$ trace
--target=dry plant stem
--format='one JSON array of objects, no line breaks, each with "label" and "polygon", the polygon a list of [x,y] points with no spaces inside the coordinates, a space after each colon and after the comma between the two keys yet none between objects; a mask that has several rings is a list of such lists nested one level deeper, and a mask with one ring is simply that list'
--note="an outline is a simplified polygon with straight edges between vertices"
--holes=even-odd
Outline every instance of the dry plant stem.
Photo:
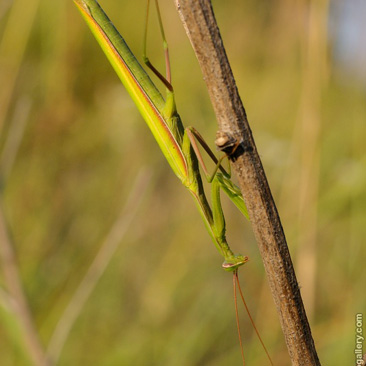
[{"label": "dry plant stem", "polygon": [[59,320],[49,343],[47,353],[52,361],[57,364],[63,348],[66,342],[72,328],[83,309],[87,301],[102,275],[105,271],[119,246],[139,208],[144,198],[150,182],[151,171],[146,169],[141,169],[135,181],[131,186],[134,187],[130,193],[126,203],[121,212],[101,246],[84,277],[76,290]]},{"label": "dry plant stem", "polygon": [[286,241],[278,213],[253,139],[244,108],[240,99],[211,5],[210,0],[175,0],[177,8],[201,67],[203,74],[218,121],[220,130],[244,142],[245,151],[233,165],[248,209],[252,225],[264,264],[273,297],[276,305],[289,354],[293,365],[320,365],[312,337]]},{"label": "dry plant stem", "polygon": [[11,306],[11,310],[17,314],[17,317],[26,347],[33,364],[37,366],[48,366],[52,364],[47,360],[37,332],[27,300],[24,292],[20,276],[14,251],[13,245],[10,239],[2,209],[2,205],[0,208],[0,259],[1,265],[4,275],[6,286],[12,301],[8,301],[7,304]]}]

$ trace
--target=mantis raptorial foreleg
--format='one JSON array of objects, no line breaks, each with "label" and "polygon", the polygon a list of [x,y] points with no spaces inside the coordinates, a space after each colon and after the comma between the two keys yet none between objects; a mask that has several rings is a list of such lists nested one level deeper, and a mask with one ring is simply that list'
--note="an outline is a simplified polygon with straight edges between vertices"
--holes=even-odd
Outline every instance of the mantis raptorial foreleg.
[{"label": "mantis raptorial foreleg", "polygon": [[[210,183],[216,180],[220,187],[227,195],[230,199],[237,207],[244,216],[249,220],[248,212],[246,207],[240,190],[231,180],[231,168],[229,163],[228,167],[229,173],[222,167],[221,162],[228,156],[224,155],[218,160],[215,155],[205,141],[198,131],[193,127],[186,128],[186,132],[188,135],[196,155],[201,167],[204,172],[208,182]],[[216,165],[214,169],[213,173],[209,174],[202,157],[196,142],[196,139],[204,149],[209,156]],[[218,172],[219,169],[222,172]]]}]

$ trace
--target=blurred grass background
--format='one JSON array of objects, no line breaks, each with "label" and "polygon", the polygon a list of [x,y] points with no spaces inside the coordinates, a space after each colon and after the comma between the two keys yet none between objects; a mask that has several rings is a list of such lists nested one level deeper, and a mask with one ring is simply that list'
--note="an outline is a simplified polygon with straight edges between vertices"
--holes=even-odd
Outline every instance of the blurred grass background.
[{"label": "blurred grass background", "polygon": [[[240,365],[240,355],[235,324],[231,277],[220,269],[222,261],[209,238],[192,201],[174,176],[141,118],[71,1],[21,0],[2,0],[0,7],[0,102],[2,206],[16,255],[21,276],[40,340],[46,350],[52,339],[57,324],[133,189],[138,175],[147,181],[142,203],[105,272],[82,309],[60,353],[58,365]],[[226,2],[214,1],[214,7],[227,51],[288,240],[321,362],[330,365],[354,364],[355,314],[365,312],[364,285],[366,178],[364,145],[366,107],[365,32],[352,32],[366,11],[361,1],[351,1],[353,14],[342,1],[288,1],[266,2],[231,0]],[[249,306],[276,365],[289,365],[288,356],[257,248],[250,227],[229,203],[224,201],[229,241],[234,250],[250,256],[251,261],[239,272]],[[214,140],[216,123],[198,66],[172,2],[164,0],[161,4],[171,55],[173,78],[179,111],[186,125],[195,125],[210,143]],[[6,304],[7,281],[1,277],[0,344],[1,365],[30,365],[31,361],[13,311]],[[103,0],[102,5],[137,56],[141,55],[145,2]],[[243,310],[241,323],[248,366],[263,363],[265,358]],[[155,18],[152,16],[148,47],[150,58],[160,69],[164,69],[161,42]]]}]

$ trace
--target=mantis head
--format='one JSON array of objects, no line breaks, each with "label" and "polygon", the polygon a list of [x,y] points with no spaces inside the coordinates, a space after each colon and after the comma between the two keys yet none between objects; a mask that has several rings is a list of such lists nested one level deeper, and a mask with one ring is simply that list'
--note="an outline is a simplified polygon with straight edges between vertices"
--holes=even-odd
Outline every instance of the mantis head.
[{"label": "mantis head", "polygon": [[222,268],[226,271],[231,272],[235,271],[241,266],[248,262],[249,258],[246,256],[239,255],[235,255],[230,258],[227,258],[222,265]]}]

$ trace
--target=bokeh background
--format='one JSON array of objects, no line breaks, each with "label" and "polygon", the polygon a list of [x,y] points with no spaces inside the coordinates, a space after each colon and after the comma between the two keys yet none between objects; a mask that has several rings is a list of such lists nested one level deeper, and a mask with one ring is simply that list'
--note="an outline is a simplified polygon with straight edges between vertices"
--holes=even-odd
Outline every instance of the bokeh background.
[{"label": "bokeh background", "polygon": [[[0,365],[31,365],[38,349],[51,355],[57,365],[239,365],[241,361],[236,329],[231,276],[221,269],[222,260],[211,242],[192,200],[171,171],[152,136],[71,1],[23,0],[0,0],[0,135],[1,208],[5,226],[1,224]],[[355,315],[365,312],[365,264],[366,102],[366,6],[363,0],[264,1],[244,0],[214,1],[214,7],[227,51],[286,234],[321,362],[330,365],[355,365]],[[234,250],[250,256],[250,261],[239,273],[249,307],[276,365],[290,365],[279,323],[250,226],[227,200],[223,199],[228,229],[228,240]],[[164,0],[161,5],[171,55],[173,79],[179,111],[186,125],[195,125],[212,146],[217,126],[200,71],[172,1]],[[137,56],[141,58],[146,1],[103,0],[102,5]],[[248,365],[265,364],[265,356],[243,309],[239,315]],[[149,57],[160,69],[164,69],[161,41],[153,10],[148,45]],[[14,268],[19,271],[33,326],[24,327],[23,313],[14,302]],[[17,261],[4,256],[11,245]]]}]

